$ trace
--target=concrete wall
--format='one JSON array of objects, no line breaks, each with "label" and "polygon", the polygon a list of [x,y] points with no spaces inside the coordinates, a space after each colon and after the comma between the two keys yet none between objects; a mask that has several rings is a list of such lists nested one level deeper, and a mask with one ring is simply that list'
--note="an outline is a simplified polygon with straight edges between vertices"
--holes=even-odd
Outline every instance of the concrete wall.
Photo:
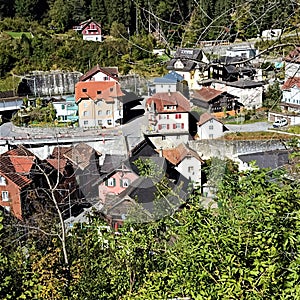
[{"label": "concrete wall", "polygon": [[199,140],[197,141],[189,141],[189,146],[193,149],[198,152],[202,159],[208,159],[211,157],[228,158],[234,160],[238,154],[251,153],[265,151],[281,149],[285,149],[285,148],[282,142],[278,140],[259,140],[237,141],[213,140]]}]

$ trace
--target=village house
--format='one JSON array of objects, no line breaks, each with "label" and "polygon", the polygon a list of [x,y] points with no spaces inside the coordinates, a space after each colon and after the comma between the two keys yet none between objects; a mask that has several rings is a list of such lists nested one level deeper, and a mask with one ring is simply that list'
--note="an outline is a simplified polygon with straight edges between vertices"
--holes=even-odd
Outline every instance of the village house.
[{"label": "village house", "polygon": [[67,96],[66,98],[54,99],[53,97],[52,102],[53,106],[56,112],[56,118],[59,123],[73,123],[78,121],[78,107],[76,103],[75,104],[75,100],[74,96]]},{"label": "village house", "polygon": [[280,104],[281,107],[286,111],[300,113],[300,77],[289,77],[284,83],[281,88],[282,92],[282,100]]},{"label": "village house", "polygon": [[74,26],[73,29],[78,32],[82,34],[83,38],[83,40],[90,41],[102,42],[103,38],[101,25],[99,23],[92,19],[90,19],[80,23],[78,26]]},{"label": "village house", "polygon": [[188,98],[189,96],[189,89],[187,84],[183,77],[174,71],[171,71],[164,76],[162,77],[158,77],[154,78],[153,83],[149,88],[149,95],[151,96],[156,93],[165,92],[174,92],[178,91]]},{"label": "village house", "polygon": [[226,53],[225,56],[228,57],[243,57],[241,58],[245,59],[256,58],[254,57],[258,55],[258,50],[250,46],[245,46],[241,47],[228,47],[230,48],[226,49]]},{"label": "village house", "polygon": [[286,80],[293,77],[300,77],[300,48],[299,46],[295,48],[295,49],[288,53],[288,55],[283,59],[285,63],[285,78]]},{"label": "village house", "polygon": [[147,134],[151,139],[153,144],[157,146],[158,140],[162,140],[165,145],[177,145],[183,142],[187,142],[189,138],[189,115],[191,108],[189,100],[179,92],[171,92],[169,93],[157,93],[146,100],[146,109],[148,113],[149,127]]},{"label": "village house", "polygon": [[225,112],[235,111],[240,108],[238,104],[237,97],[230,94],[225,91],[218,90],[207,86],[208,87],[203,87],[198,90],[196,89],[191,91],[190,96],[190,100],[194,105],[213,113],[227,111]]},{"label": "village house", "polygon": [[201,115],[198,123],[197,124],[197,134],[194,139],[204,140],[202,139],[213,139],[222,137],[227,130],[228,132],[228,128],[218,119],[212,115],[206,112]]},{"label": "village house", "polygon": [[198,153],[190,148],[185,144],[181,143],[177,147],[171,148],[157,149],[158,153],[174,166],[175,170],[177,170],[181,176],[185,177],[188,181],[192,183],[194,188],[201,186],[201,179],[202,165],[204,162],[198,154]]},{"label": "village house", "polygon": [[119,77],[118,67],[100,67],[100,65],[98,64],[89,70],[79,78],[79,81],[118,81]]},{"label": "village house", "polygon": [[170,71],[174,71],[183,77],[187,84],[190,89],[200,88],[198,82],[209,77],[209,73],[208,68],[209,61],[202,49],[198,48],[178,48],[174,56],[167,64],[166,68]]}]

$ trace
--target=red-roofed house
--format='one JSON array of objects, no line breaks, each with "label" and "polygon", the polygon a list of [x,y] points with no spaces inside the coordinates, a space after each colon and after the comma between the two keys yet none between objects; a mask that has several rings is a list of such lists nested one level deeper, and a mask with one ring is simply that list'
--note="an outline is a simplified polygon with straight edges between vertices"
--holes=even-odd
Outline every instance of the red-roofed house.
[{"label": "red-roofed house", "polygon": [[289,111],[300,112],[300,77],[292,77],[287,79],[281,88],[282,90],[282,101],[280,105],[284,110]]},{"label": "red-roofed house", "polygon": [[22,219],[23,215],[23,211],[27,209],[25,202],[27,199],[27,193],[28,189],[33,182],[33,177],[31,173],[34,167],[36,161],[36,157],[28,150],[24,147],[20,146],[18,148],[10,150],[4,153],[0,157],[0,205],[4,207],[8,211],[9,211],[19,219]]},{"label": "red-roofed house", "polygon": [[117,125],[123,117],[123,108],[122,97],[124,95],[118,82],[114,81],[79,81],[75,87],[75,100],[78,105],[79,123],[79,127],[113,127]]},{"label": "red-roofed house", "polygon": [[197,122],[197,132],[196,139],[214,139],[223,136],[224,132],[228,130],[221,121],[212,115],[206,112],[200,116],[199,122]]},{"label": "red-roofed house", "polygon": [[191,101],[194,105],[207,110],[212,113],[225,111],[223,110],[226,109],[226,111],[231,111],[237,109],[236,104],[236,97],[230,94],[225,91],[216,90],[216,89],[209,87],[202,87],[201,89],[197,90],[193,90],[191,93]]},{"label": "red-roofed house", "polygon": [[287,79],[291,77],[300,77],[300,47],[297,47],[291,51],[284,59],[285,63],[285,78]]},{"label": "red-roofed house", "polygon": [[100,67],[98,63],[97,65],[92,68],[79,78],[79,81],[118,81],[118,68],[116,67]]},{"label": "red-roofed house", "polygon": [[102,32],[101,25],[97,22],[91,19],[90,19],[80,23],[79,26],[76,26],[72,28],[83,35],[83,40],[92,41],[102,42]]},{"label": "red-roofed house", "polygon": [[198,154],[197,152],[191,149],[186,145],[187,144],[182,143],[177,146],[178,147],[161,149],[157,150],[160,154],[162,156],[174,166],[176,170],[186,178],[193,182],[194,187],[201,186],[201,167],[204,162]]},{"label": "red-roofed house", "polygon": [[[187,142],[189,137],[189,115],[191,108],[189,100],[179,92],[171,92],[167,93],[157,93],[147,99],[146,103],[146,107],[148,111],[149,121],[149,128],[148,133],[153,136],[159,136],[159,139],[164,140],[168,140],[163,144],[171,146],[176,145],[182,142]],[[153,143],[159,148],[159,144],[156,142]]]}]

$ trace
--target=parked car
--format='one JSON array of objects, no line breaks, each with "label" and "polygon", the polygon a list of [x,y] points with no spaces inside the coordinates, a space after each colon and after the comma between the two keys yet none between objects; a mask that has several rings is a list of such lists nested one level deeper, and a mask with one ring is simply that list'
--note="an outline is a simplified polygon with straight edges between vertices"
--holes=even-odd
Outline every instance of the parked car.
[{"label": "parked car", "polygon": [[273,123],[273,127],[275,128],[282,127],[288,125],[288,121],[285,119],[281,119],[279,120],[278,120]]}]

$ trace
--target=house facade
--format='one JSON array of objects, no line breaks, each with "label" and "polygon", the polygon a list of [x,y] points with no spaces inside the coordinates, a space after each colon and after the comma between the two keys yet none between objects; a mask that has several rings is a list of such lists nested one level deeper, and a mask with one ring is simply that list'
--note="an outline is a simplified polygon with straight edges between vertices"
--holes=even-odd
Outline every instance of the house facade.
[{"label": "house facade", "polygon": [[167,70],[174,71],[183,77],[183,79],[187,82],[189,89],[198,88],[199,86],[198,81],[208,78],[208,65],[209,61],[202,49],[198,48],[178,48],[174,56],[167,64]]},{"label": "house facade", "polygon": [[191,101],[194,105],[207,110],[212,113],[221,112],[225,110],[227,111],[233,111],[238,109],[237,102],[237,98],[231,94],[224,91],[218,90],[213,88],[209,87],[203,87],[200,89],[191,91],[190,96]]},{"label": "house facade", "polygon": [[114,127],[120,124],[120,121],[123,117],[123,109],[122,96],[124,95],[118,82],[114,81],[101,82],[95,81],[84,81],[76,83],[75,92],[75,100],[78,106],[79,124],[80,127]]},{"label": "house facade", "polygon": [[77,26],[73,27],[74,30],[82,34],[83,38],[83,40],[89,41],[102,42],[103,39],[101,26],[99,23],[92,19],[90,19],[80,23],[79,26]]},{"label": "house facade", "polygon": [[79,78],[79,81],[118,81],[119,72],[117,67],[100,67],[98,63],[97,65],[92,68],[84,74]]},{"label": "house facade", "polygon": [[78,120],[78,107],[76,103],[75,104],[75,100],[74,96],[69,96],[65,98],[67,99],[62,99],[57,101],[53,101],[52,103],[56,112],[56,117],[59,123],[70,123],[77,122]]},{"label": "house facade", "polygon": [[253,58],[258,55],[258,53],[257,49],[251,47],[247,47],[230,47],[226,50],[226,54],[224,54],[228,57],[241,57],[245,59]]},{"label": "house facade", "polygon": [[285,76],[286,80],[289,78],[296,77],[300,77],[300,47],[297,47],[289,53],[283,60],[285,61]]},{"label": "house facade", "polygon": [[300,113],[300,77],[290,77],[292,78],[288,78],[282,86],[281,88],[282,92],[282,101],[279,105],[286,111]]},{"label": "house facade", "polygon": [[208,113],[205,113],[200,116],[199,122],[197,124],[197,135],[196,139],[213,139],[221,137],[225,134],[223,133],[228,130],[221,121],[216,118],[212,115]]},{"label": "house facade", "polygon": [[148,119],[149,123],[147,134],[151,135],[155,140],[159,139],[164,140],[168,140],[172,144],[178,144],[184,141],[187,142],[189,135],[189,115],[191,108],[189,100],[185,97],[179,92],[171,92],[169,93],[156,93],[151,97],[147,99],[146,104],[146,108],[148,115]]}]

